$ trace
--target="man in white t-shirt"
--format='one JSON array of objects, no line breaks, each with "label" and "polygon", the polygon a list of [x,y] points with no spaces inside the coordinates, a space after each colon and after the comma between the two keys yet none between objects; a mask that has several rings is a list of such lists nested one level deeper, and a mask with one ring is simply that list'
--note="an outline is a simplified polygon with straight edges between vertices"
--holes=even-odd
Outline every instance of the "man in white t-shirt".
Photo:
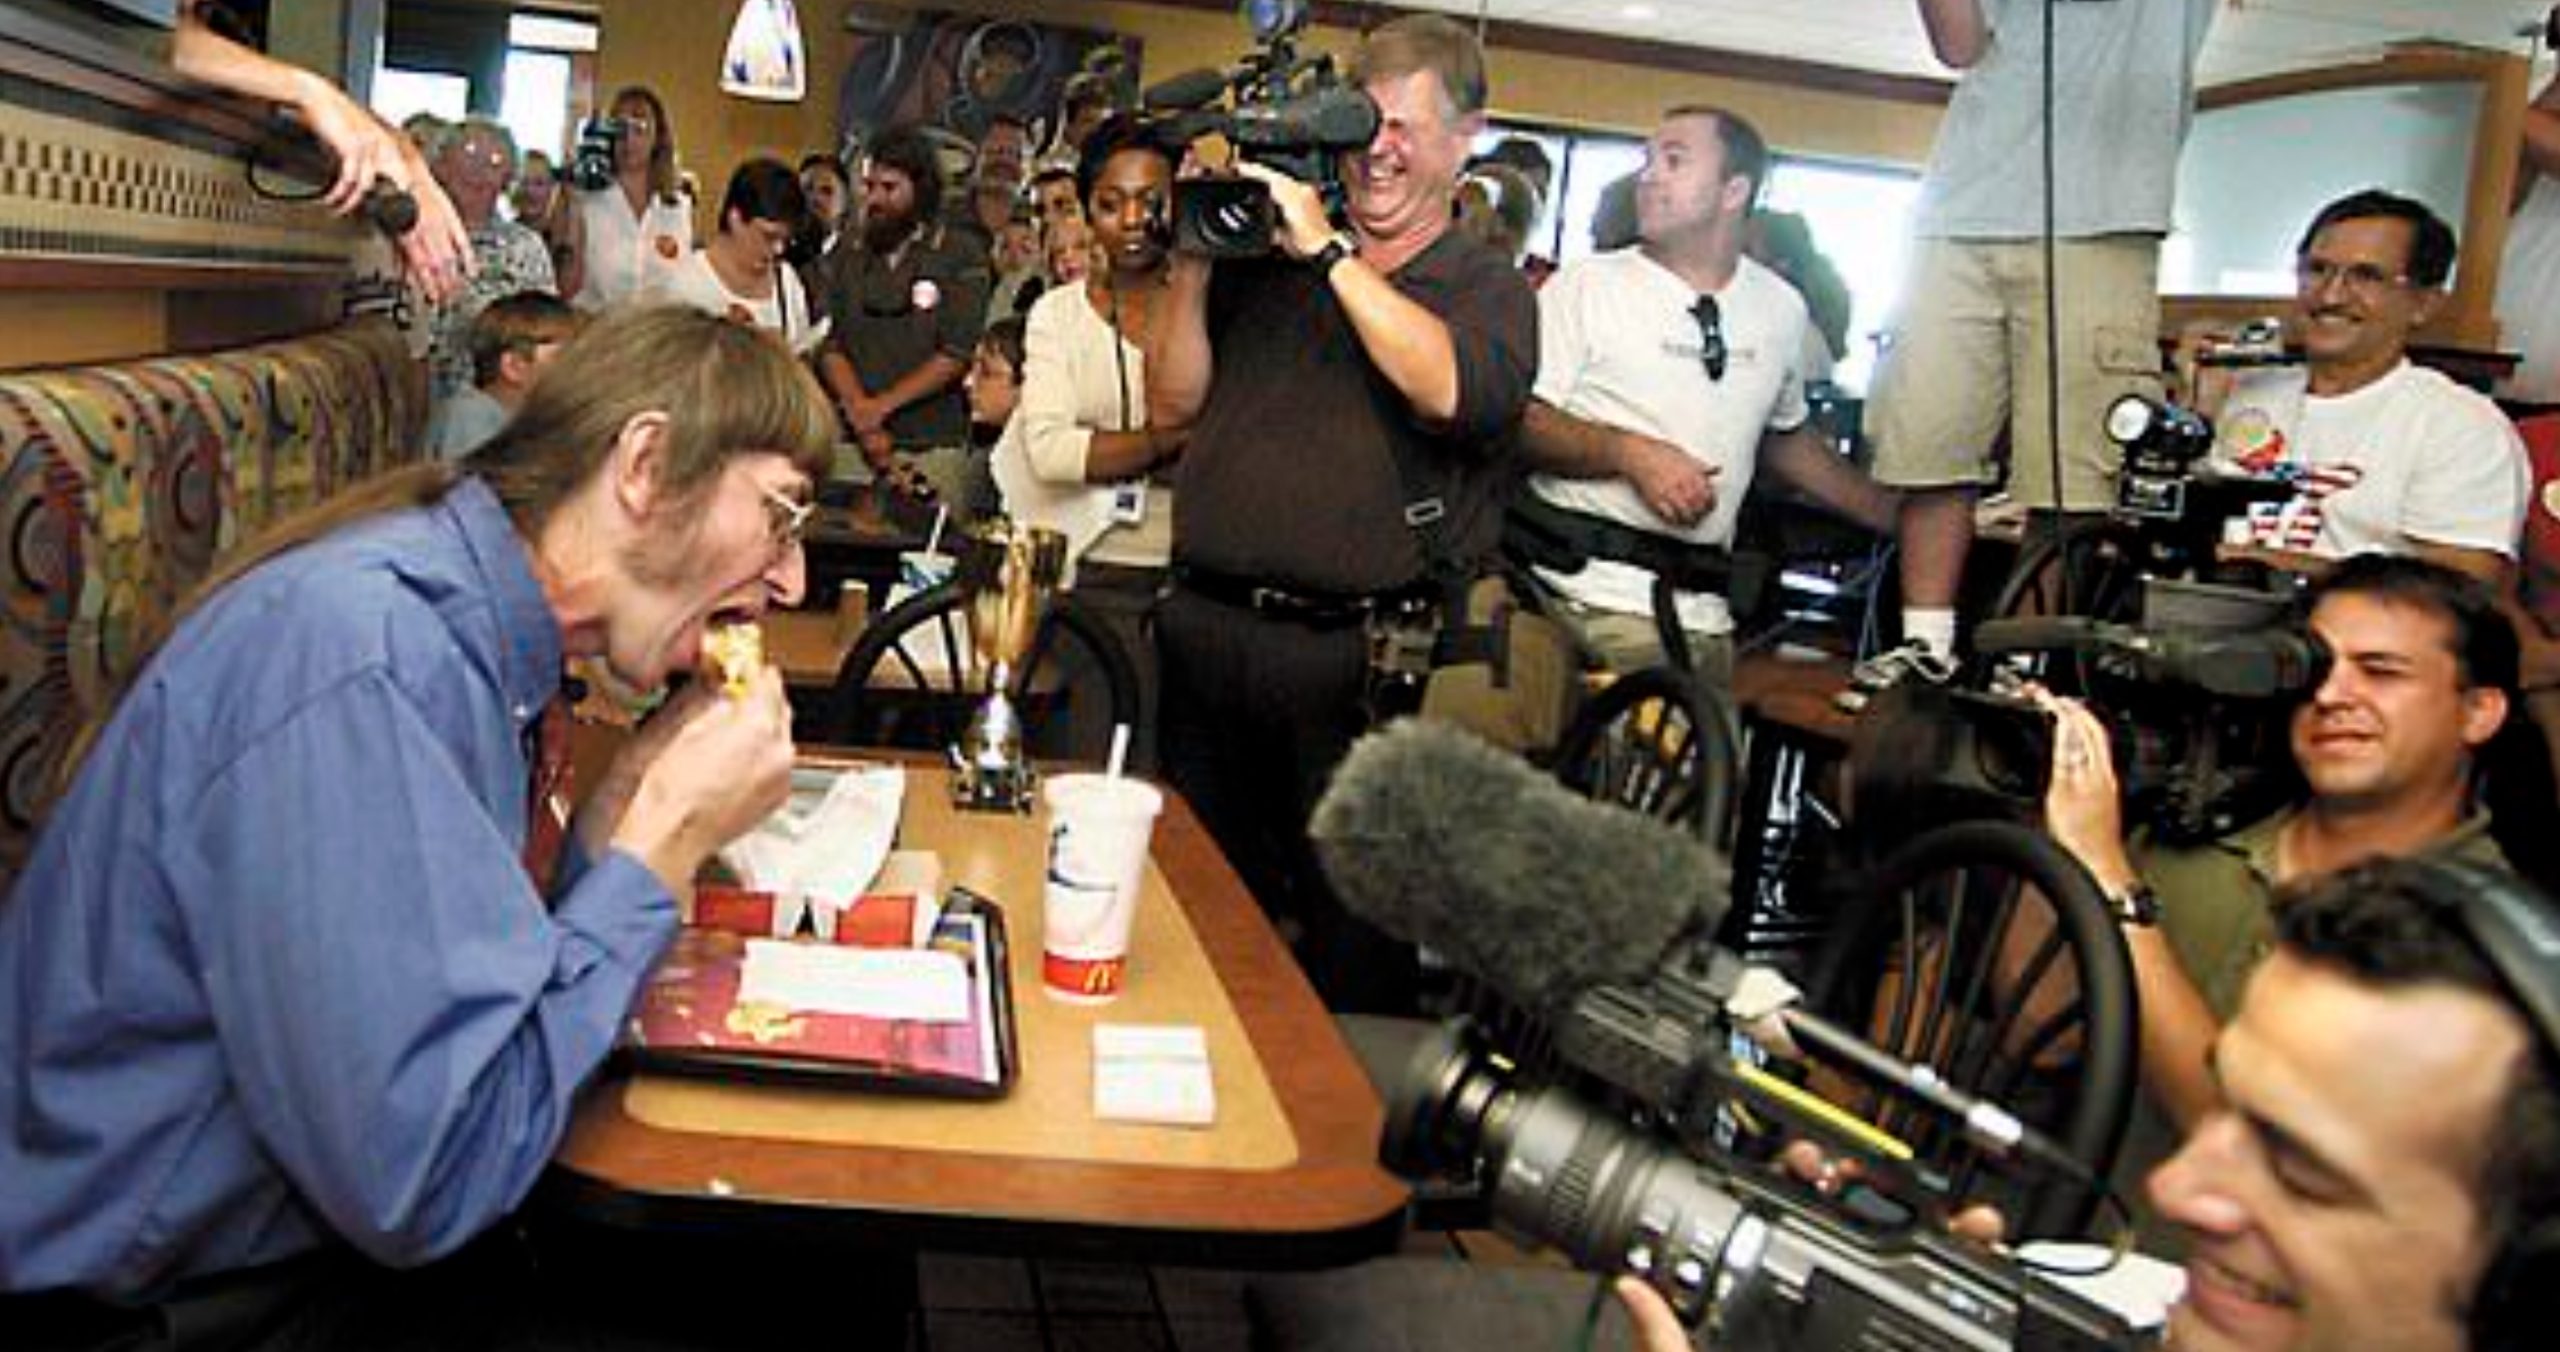
[{"label": "man in white t-shirt", "polygon": [[[1891,529],[1893,499],[1821,442],[1809,426],[1798,364],[1809,322],[1803,300],[1785,280],[1742,254],[1745,229],[1767,167],[1766,145],[1747,122],[1719,109],[1685,105],[1667,112],[1650,139],[1637,190],[1638,248],[1584,258],[1559,270],[1539,294],[1541,365],[1521,436],[1533,468],[1528,490],[1551,506],[1688,543],[1728,547],[1756,467],[1763,463],[1841,511],[1879,530]],[[1574,574],[1539,569],[1563,616],[1601,660],[1620,671],[1659,663],[1664,655],[1651,610],[1652,574],[1630,564],[1595,558]],[[1679,598],[1679,621],[1702,673],[1729,674],[1731,620],[1722,596],[1690,594]]]},{"label": "man in white t-shirt", "polygon": [[2251,543],[2282,553],[2334,559],[2366,551],[2420,555],[2503,588],[2521,531],[2529,481],[2525,452],[2512,424],[2491,400],[2407,359],[2408,338],[2441,306],[2456,252],[2453,231],[2421,202],[2370,189],[2332,202],[2316,216],[2297,250],[2296,326],[2307,364],[2254,370],[2232,380],[2226,392],[2205,383],[2197,400],[2218,426],[2215,457],[2227,471],[2298,476],[2297,496],[2251,517]]}]

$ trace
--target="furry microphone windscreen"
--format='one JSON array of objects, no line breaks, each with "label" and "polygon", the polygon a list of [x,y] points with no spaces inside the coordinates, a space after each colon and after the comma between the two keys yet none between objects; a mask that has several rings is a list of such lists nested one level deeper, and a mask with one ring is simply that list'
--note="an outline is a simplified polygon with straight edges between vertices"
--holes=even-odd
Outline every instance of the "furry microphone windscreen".
[{"label": "furry microphone windscreen", "polygon": [[1693,836],[1629,810],[1580,798],[1517,757],[1451,727],[1411,718],[1363,738],[1347,755],[1311,818],[1310,831],[1332,885],[1352,911],[1397,937],[1427,946],[1533,1011],[1551,1011],[1591,984],[1629,981],[1648,972],[1683,931],[1709,932],[1727,908],[1730,882],[1728,862]]}]

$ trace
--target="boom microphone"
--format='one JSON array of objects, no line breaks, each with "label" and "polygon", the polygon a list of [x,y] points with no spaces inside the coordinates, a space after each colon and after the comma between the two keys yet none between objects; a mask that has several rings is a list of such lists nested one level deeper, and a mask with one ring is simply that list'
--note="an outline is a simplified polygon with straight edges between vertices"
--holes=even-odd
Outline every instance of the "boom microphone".
[{"label": "boom microphone", "polygon": [[1430,947],[1534,1013],[1553,1013],[1590,985],[1641,980],[1684,932],[1712,930],[1729,902],[1729,863],[1693,837],[1625,809],[1582,799],[1511,754],[1447,726],[1410,718],[1361,739],[1344,759],[1310,820],[1310,831],[1329,879],[1350,910],[1398,938]]},{"label": "boom microphone", "polygon": [[1231,72],[1202,68],[1176,74],[1145,89],[1141,96],[1144,109],[1151,112],[1198,109],[1216,100],[1226,92],[1235,77]]},{"label": "boom microphone", "polygon": [[370,221],[384,234],[395,239],[406,234],[417,225],[420,210],[414,197],[385,177],[377,177],[362,199],[361,209]]}]

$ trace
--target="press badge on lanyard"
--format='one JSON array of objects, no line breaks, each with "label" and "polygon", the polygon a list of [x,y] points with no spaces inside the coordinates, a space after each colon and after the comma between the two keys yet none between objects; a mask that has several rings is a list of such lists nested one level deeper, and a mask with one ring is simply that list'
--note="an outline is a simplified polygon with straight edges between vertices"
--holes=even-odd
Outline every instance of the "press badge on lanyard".
[{"label": "press badge on lanyard", "polygon": [[1116,525],[1136,526],[1143,524],[1145,518],[1147,487],[1145,479],[1132,479],[1115,483],[1112,487],[1113,492],[1109,520]]}]

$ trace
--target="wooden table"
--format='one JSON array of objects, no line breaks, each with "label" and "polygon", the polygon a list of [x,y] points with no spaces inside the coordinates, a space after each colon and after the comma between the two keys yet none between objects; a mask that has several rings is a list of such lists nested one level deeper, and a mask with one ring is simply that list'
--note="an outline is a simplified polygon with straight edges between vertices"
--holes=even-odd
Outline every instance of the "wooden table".
[{"label": "wooden table", "polygon": [[[612,1072],[585,1097],[554,1165],[546,1200],[585,1220],[618,1227],[833,1237],[851,1243],[1253,1267],[1311,1267],[1353,1262],[1393,1248],[1408,1190],[1375,1163],[1382,1115],[1379,1099],[1286,950],[1186,804],[1171,792],[1156,829],[1127,992],[1111,1007],[1072,1006],[1047,997],[1038,980],[1043,819],[957,812],[948,805],[945,772],[911,762],[900,843],[939,851],[947,879],[999,900],[1008,914],[1023,1075],[1006,1101],[980,1104]],[[1219,1099],[1219,1125],[1205,1130],[1099,1123],[1091,1115],[1090,1028],[1101,1022],[1193,1022],[1207,1029]]]}]

